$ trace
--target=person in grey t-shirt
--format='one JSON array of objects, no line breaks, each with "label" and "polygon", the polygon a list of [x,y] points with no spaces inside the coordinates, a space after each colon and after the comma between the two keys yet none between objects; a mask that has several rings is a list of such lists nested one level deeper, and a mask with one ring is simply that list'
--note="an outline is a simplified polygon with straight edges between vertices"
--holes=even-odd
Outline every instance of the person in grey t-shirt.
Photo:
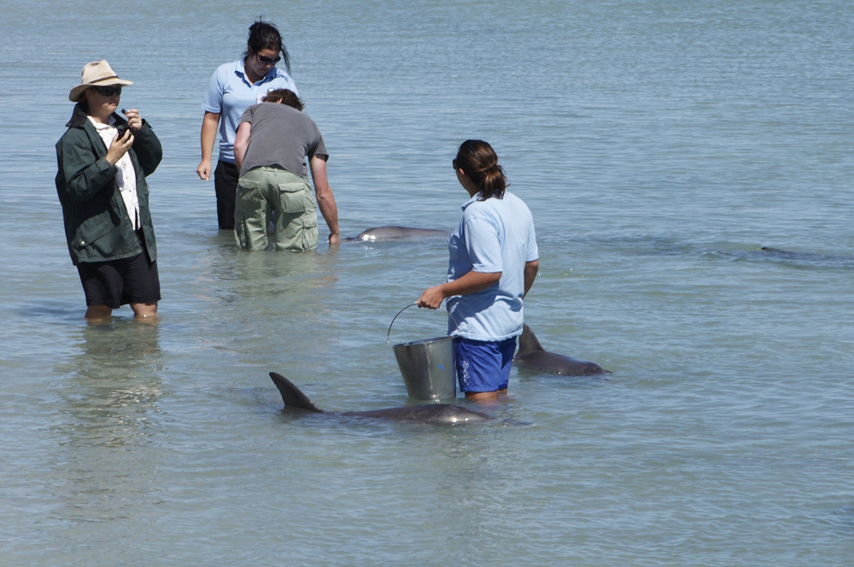
[{"label": "person in grey t-shirt", "polygon": [[322,136],[313,120],[301,112],[303,105],[296,94],[286,89],[278,89],[268,93],[264,102],[249,107],[242,115],[234,145],[235,159],[240,172],[237,190],[235,214],[235,238],[242,248],[252,250],[267,249],[268,208],[275,212],[275,244],[277,250],[306,251],[316,249],[318,242],[317,214],[308,179],[305,157],[308,157],[318,205],[330,231],[328,239],[330,245],[340,244],[337,208],[327,177],[326,162],[328,155]]}]

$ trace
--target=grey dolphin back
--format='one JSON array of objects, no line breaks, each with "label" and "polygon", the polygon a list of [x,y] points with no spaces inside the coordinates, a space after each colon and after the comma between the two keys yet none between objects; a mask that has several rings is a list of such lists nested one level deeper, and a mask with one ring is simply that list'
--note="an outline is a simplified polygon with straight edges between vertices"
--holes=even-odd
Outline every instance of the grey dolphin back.
[{"label": "grey dolphin back", "polygon": [[382,226],[368,229],[364,231],[354,238],[346,238],[345,241],[358,241],[371,242],[403,239],[407,239],[447,237],[450,233],[445,230],[414,228],[416,227],[392,226]]},{"label": "grey dolphin back", "polygon": [[530,368],[553,374],[569,376],[590,376],[611,373],[597,364],[592,362],[577,359],[567,356],[547,351],[543,348],[535,335],[527,325],[523,323],[523,332],[519,340],[519,349],[512,361],[518,366]]},{"label": "grey dolphin back", "polygon": [[283,376],[275,372],[270,372],[270,376],[280,392],[282,396],[285,407],[302,409],[314,412],[323,413],[323,410],[319,408],[310,401],[308,397],[299,390],[296,386]]},{"label": "grey dolphin back", "polygon": [[325,412],[316,406],[293,384],[283,376],[275,372],[270,372],[270,376],[281,393],[286,408],[296,408],[318,413],[343,416],[388,419],[398,421],[407,421],[434,424],[453,425],[484,421],[491,419],[488,415],[451,404],[430,404],[418,406],[405,406],[366,411],[344,412]]}]

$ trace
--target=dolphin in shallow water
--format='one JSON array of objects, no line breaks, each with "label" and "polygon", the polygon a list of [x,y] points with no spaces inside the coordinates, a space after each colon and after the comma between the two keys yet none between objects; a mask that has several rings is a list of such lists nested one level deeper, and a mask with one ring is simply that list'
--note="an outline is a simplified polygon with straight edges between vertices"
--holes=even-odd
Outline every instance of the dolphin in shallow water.
[{"label": "dolphin in shallow water", "polygon": [[591,362],[579,360],[566,356],[545,351],[532,331],[527,325],[523,323],[523,331],[519,340],[519,349],[512,361],[519,367],[529,368],[553,374],[571,376],[587,376],[611,373],[597,364]]},{"label": "dolphin in shallow water", "polygon": [[804,252],[783,250],[770,247],[761,247],[759,253],[763,256],[778,260],[788,261],[816,266],[827,266],[850,267],[854,263],[854,259],[850,256],[836,255],[813,252]]},{"label": "dolphin in shallow water", "polygon": [[347,238],[346,241],[358,241],[371,242],[391,240],[447,237],[450,233],[448,231],[397,226],[383,226],[367,229],[354,238]]},{"label": "dolphin in shallow water", "polygon": [[432,404],[397,407],[365,411],[343,412],[325,412],[310,401],[308,397],[286,378],[275,372],[270,372],[271,378],[281,393],[286,408],[296,408],[317,413],[326,413],[343,416],[373,418],[434,424],[453,425],[485,421],[491,419],[488,415],[451,404]]}]

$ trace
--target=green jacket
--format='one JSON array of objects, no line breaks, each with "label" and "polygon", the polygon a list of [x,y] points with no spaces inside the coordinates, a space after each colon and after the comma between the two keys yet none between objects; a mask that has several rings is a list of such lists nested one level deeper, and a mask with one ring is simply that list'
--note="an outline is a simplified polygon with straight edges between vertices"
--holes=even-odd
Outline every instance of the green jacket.
[{"label": "green jacket", "polygon": [[[58,171],[55,182],[63,213],[67,242],[73,265],[83,262],[98,262],[128,258],[140,254],[142,250],[115,179],[118,169],[106,162],[107,148],[79,103],[75,107],[66,132],[56,144]],[[134,134],[134,143],[129,152],[136,174],[140,227],[143,233],[148,255],[152,261],[156,259],[156,244],[149,206],[149,193],[145,177],[154,172],[162,158],[161,144],[148,123],[144,122],[142,127]],[[127,123],[120,115],[114,113],[117,123]]]}]

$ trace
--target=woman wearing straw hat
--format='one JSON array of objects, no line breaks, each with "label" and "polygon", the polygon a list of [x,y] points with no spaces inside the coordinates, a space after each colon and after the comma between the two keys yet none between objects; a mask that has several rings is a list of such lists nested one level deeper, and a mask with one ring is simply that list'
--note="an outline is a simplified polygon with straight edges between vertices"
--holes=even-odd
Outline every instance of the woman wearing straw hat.
[{"label": "woman wearing straw hat", "polygon": [[458,181],[471,197],[463,206],[463,215],[457,228],[449,238],[450,257],[447,282],[424,291],[417,302],[417,306],[437,309],[447,297],[447,309],[459,325],[453,330],[454,364],[461,391],[469,398],[479,401],[494,399],[507,391],[511,360],[516,346],[516,337],[523,332],[523,299],[535,280],[538,269],[538,251],[531,212],[522,200],[506,190],[507,181],[493,149],[488,143],[478,140],[467,140],[460,147],[453,165]]},{"label": "woman wearing straw hat", "polygon": [[156,244],[150,212],[146,177],[156,169],[162,158],[161,145],[149,124],[141,118],[136,108],[125,111],[126,119],[117,114],[122,88],[133,83],[120,79],[105,60],[88,63],[83,69],[81,83],[70,90],[69,99],[76,104],[66,132],[56,144],[58,167],[56,186],[63,212],[67,243],[73,264],[77,267],[83,286],[87,304],[86,319],[109,318],[113,309],[129,303],[137,318],[156,317],[160,291],[156,260]]}]

